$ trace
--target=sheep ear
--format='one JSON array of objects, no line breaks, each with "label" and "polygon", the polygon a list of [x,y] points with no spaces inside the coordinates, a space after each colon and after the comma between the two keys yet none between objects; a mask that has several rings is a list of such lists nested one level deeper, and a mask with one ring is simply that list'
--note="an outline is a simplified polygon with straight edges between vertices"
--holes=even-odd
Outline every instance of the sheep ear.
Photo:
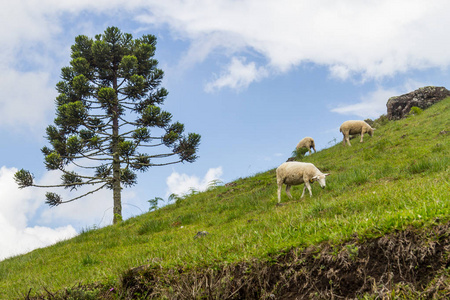
[{"label": "sheep ear", "polygon": [[315,176],[310,179],[310,183],[312,183],[318,179],[318,176]]},{"label": "sheep ear", "polygon": [[329,173],[327,173],[322,175],[327,176],[331,174]]}]

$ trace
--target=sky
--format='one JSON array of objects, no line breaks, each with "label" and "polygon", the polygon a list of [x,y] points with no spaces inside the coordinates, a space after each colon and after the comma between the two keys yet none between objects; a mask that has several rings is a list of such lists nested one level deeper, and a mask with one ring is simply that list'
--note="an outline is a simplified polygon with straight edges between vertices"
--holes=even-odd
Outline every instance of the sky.
[{"label": "sky", "polygon": [[[45,128],[54,122],[55,112],[56,83],[60,80],[60,70],[70,63],[70,47],[78,34],[93,37],[113,25],[137,38],[145,34],[157,36],[156,58],[165,75],[162,85],[169,91],[163,108],[173,114],[173,119],[185,124],[186,131],[200,134],[202,138],[196,162],[151,168],[148,172],[138,174],[138,185],[122,190],[123,214],[125,219],[145,213],[151,208],[148,200],[158,197],[164,199],[159,205],[167,204],[172,193],[182,195],[192,190],[204,190],[213,182],[226,183],[277,167],[289,157],[300,139],[306,136],[314,137],[317,151],[341,142],[340,123],[350,119],[374,119],[385,113],[387,99],[430,85],[449,87],[450,41],[448,37],[450,2],[445,0],[379,0],[375,1],[335,0],[165,0],[75,0],[17,0],[1,7],[0,14],[0,260],[73,237],[84,230],[112,224],[112,192],[105,190],[71,203],[52,208],[45,204],[45,189],[34,188],[18,189],[12,175],[21,168],[32,171],[38,184],[54,184],[59,182],[59,174],[45,169],[40,149],[46,145]],[[76,193],[62,190],[63,198],[75,197]]]}]

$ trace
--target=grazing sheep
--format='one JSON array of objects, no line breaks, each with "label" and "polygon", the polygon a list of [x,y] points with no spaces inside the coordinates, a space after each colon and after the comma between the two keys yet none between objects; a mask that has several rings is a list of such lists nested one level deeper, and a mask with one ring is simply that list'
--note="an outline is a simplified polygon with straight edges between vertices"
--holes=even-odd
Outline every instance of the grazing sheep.
[{"label": "grazing sheep", "polygon": [[315,144],[313,138],[309,137],[305,137],[297,144],[296,148],[297,152],[300,148],[307,148],[309,152],[310,156],[311,154],[311,147],[316,153]]},{"label": "grazing sheep", "polygon": [[368,133],[371,136],[373,136],[373,132],[375,129],[373,128],[368,124],[364,121],[358,120],[348,120],[350,121],[345,121],[340,127],[340,131],[343,135],[343,143],[344,147],[347,140],[348,145],[351,146],[350,139],[349,141],[349,136],[352,135],[361,134],[361,138],[360,140],[361,144],[363,141],[363,137],[364,133]]},{"label": "grazing sheep", "polygon": [[281,193],[282,185],[285,184],[288,197],[292,199],[292,195],[290,193],[290,189],[292,185],[299,185],[304,183],[304,188],[302,193],[301,198],[303,198],[307,187],[312,198],[312,195],[310,183],[312,183],[317,180],[322,188],[326,187],[325,186],[325,177],[330,174],[324,174],[316,167],[312,163],[296,162],[285,162],[278,167],[276,171],[278,189],[277,193],[278,197],[278,204],[281,200]]}]

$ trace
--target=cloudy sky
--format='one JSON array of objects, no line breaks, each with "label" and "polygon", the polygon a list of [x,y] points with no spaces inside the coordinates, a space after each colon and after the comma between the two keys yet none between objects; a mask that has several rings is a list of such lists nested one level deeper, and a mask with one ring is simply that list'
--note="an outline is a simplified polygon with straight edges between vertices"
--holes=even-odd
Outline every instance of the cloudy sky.
[{"label": "cloudy sky", "polygon": [[[113,25],[136,37],[153,33],[158,39],[156,57],[165,73],[163,85],[169,92],[164,108],[185,125],[187,131],[202,134],[198,162],[150,169],[147,173],[139,175],[138,186],[123,191],[123,212],[126,219],[149,210],[148,200],[157,197],[165,199],[172,193],[182,194],[192,189],[203,190],[214,180],[228,182],[276,167],[288,158],[299,140],[306,136],[313,136],[319,149],[329,147],[342,138],[338,129],[343,120],[375,118],[386,112],[386,103],[389,97],[406,93],[426,85],[449,86],[450,42],[448,37],[450,1],[392,0],[365,1],[343,0],[306,1],[302,0],[127,0],[66,0],[17,0],[2,6],[0,20],[0,259],[44,246],[75,235],[83,229],[109,225],[112,219],[112,197],[110,191],[104,191],[87,198],[51,209],[43,203],[46,190],[32,189],[19,190],[11,176],[20,168],[30,169],[39,184],[57,183],[59,175],[45,170],[40,148],[45,145],[45,128],[53,122],[55,91],[61,68],[69,64],[71,47],[76,36],[81,34],[93,37]],[[63,192],[64,197],[74,196]]]}]

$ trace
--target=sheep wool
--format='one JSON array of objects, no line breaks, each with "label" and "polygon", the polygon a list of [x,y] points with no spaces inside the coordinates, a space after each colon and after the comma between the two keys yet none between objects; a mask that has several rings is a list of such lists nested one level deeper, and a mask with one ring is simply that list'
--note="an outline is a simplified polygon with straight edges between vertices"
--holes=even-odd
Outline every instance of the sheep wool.
[{"label": "sheep wool", "polygon": [[346,141],[350,147],[351,145],[349,137],[351,135],[361,134],[360,142],[362,143],[364,134],[367,133],[371,136],[373,136],[373,133],[375,129],[373,128],[368,124],[364,121],[360,120],[348,120],[350,121],[345,121],[340,127],[340,131],[343,135],[343,145],[345,145]]},{"label": "sheep wool", "polygon": [[316,167],[312,163],[298,162],[285,162],[278,167],[276,171],[278,189],[277,192],[278,200],[278,204],[281,200],[281,193],[282,185],[285,184],[286,186],[286,193],[291,200],[292,196],[290,193],[290,189],[292,185],[299,185],[304,183],[303,194],[302,192],[301,198],[303,198],[305,193],[306,187],[310,193],[310,197],[312,197],[311,186],[309,185],[317,180],[322,188],[326,186],[325,177],[329,175],[323,173]]},{"label": "sheep wool", "polygon": [[311,154],[311,148],[316,152],[315,146],[314,139],[310,137],[305,137],[297,144],[296,148],[297,152],[300,148],[307,148],[309,152],[310,156]]}]

